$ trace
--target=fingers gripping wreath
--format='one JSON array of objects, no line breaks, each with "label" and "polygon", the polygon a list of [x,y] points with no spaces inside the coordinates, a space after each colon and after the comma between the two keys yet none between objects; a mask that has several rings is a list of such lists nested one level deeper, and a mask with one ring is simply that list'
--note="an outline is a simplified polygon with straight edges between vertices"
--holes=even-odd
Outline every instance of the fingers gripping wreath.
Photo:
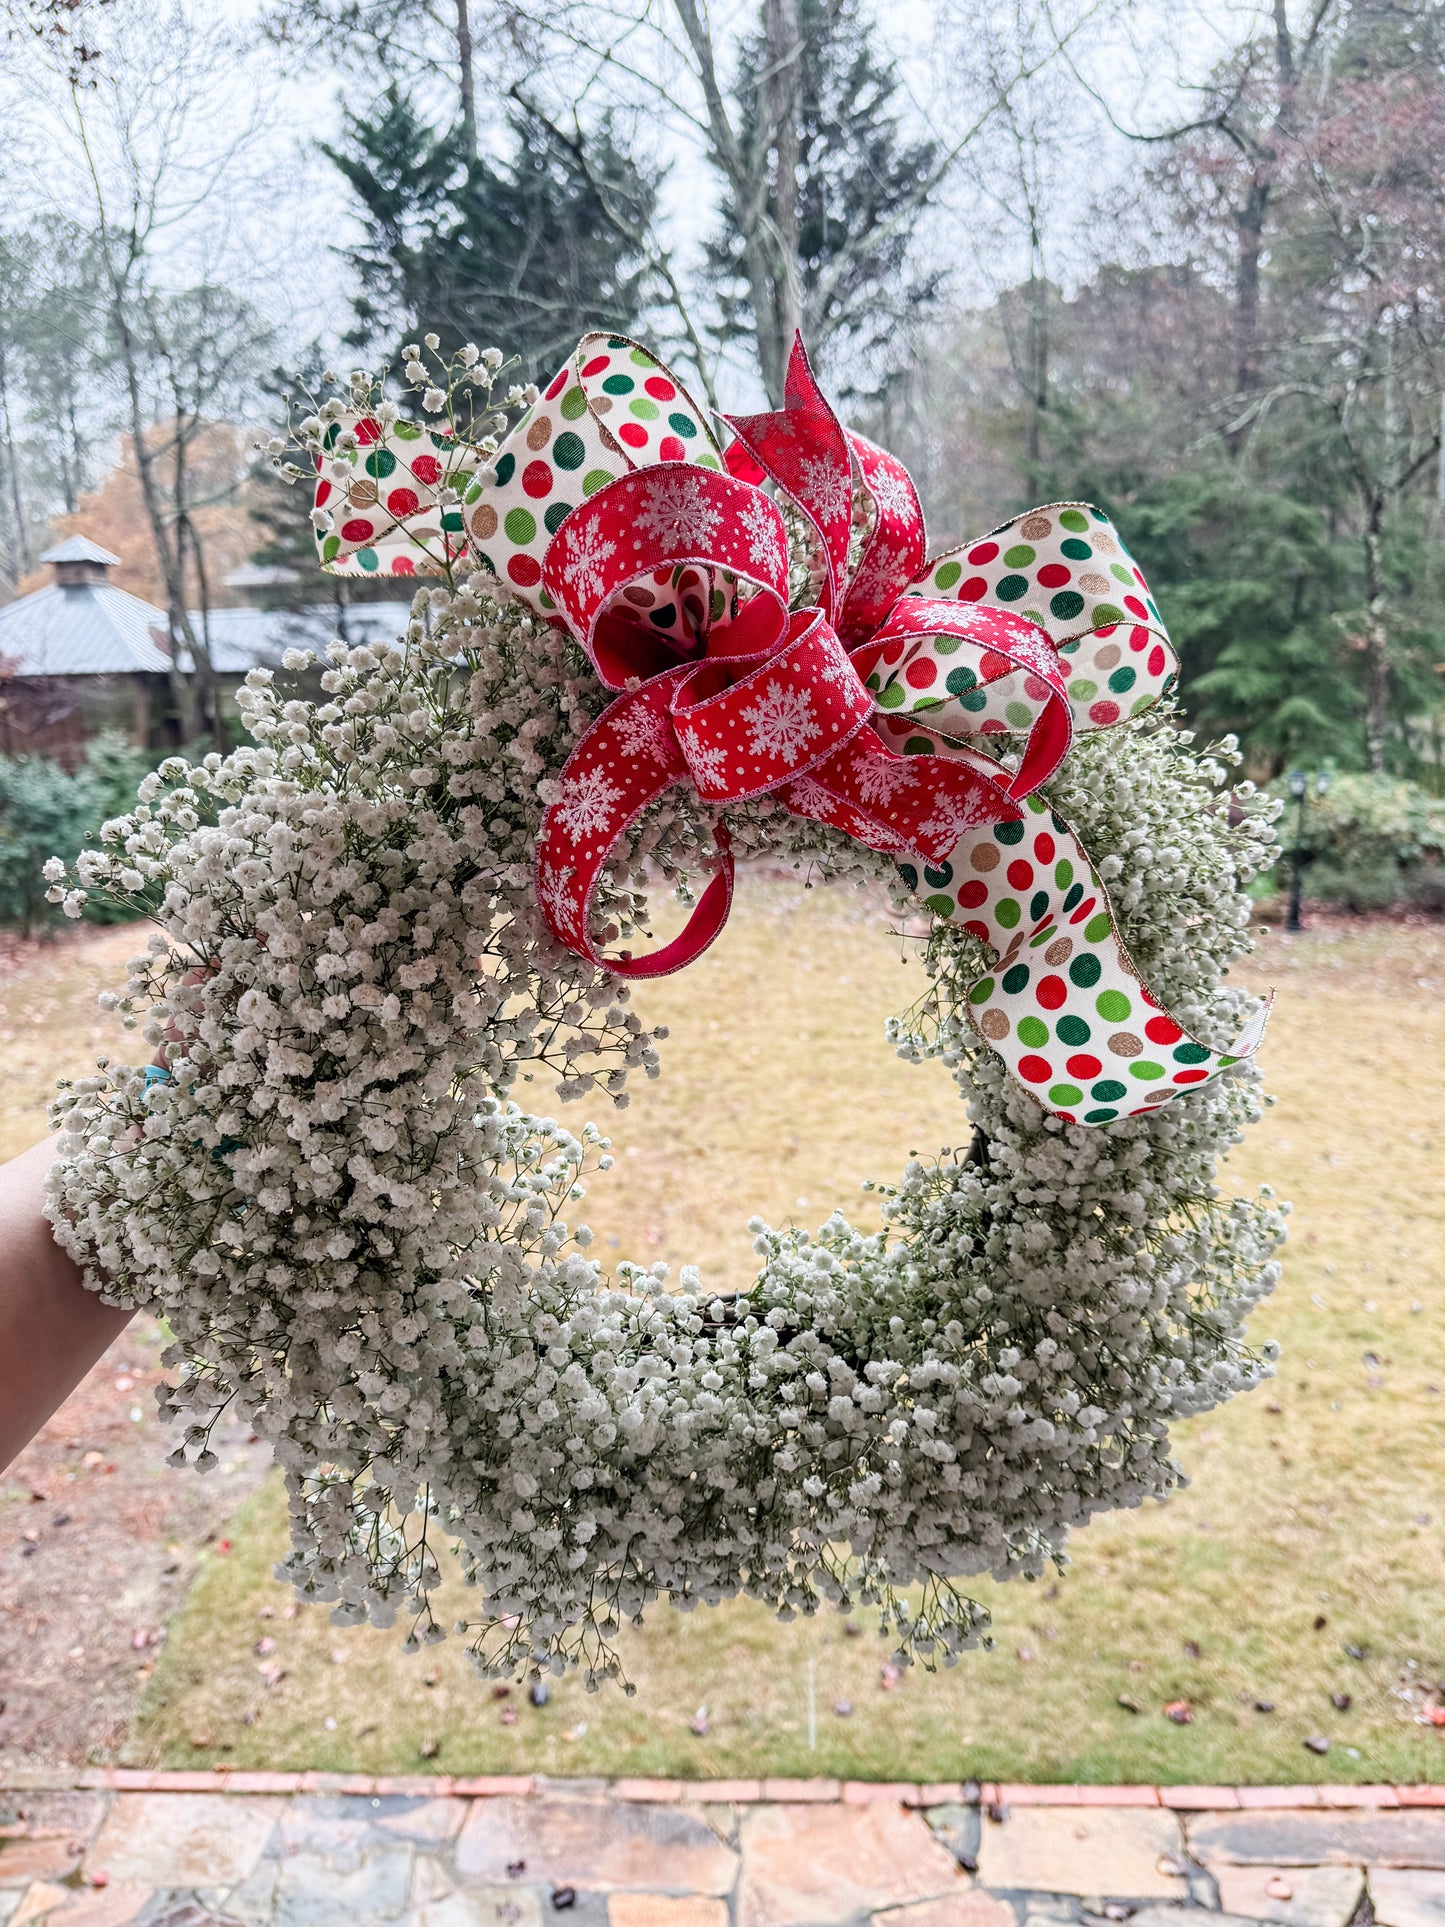
[{"label": "fingers gripping wreath", "polygon": [[[233,1403],[273,1445],[291,1494],[293,1581],[343,1621],[407,1619],[409,1642],[443,1636],[432,1607],[443,1546],[456,1546],[479,1603],[459,1624],[485,1671],[582,1664],[595,1679],[621,1671],[614,1634],[662,1593],[679,1606],[748,1592],[784,1614],[868,1602],[905,1653],[949,1661],[984,1629],[959,1579],[1037,1571],[1092,1514],[1172,1487],[1167,1427],[1269,1371],[1240,1328],[1274,1277],[1279,1207],[1218,1194],[1216,1160],[1259,1109],[1244,997],[1222,974],[1247,945],[1244,886],[1269,857],[1269,812],[1244,784],[1223,808],[1229,752],[1199,756],[1162,705],[1173,660],[1141,579],[1097,512],[1055,506],[926,565],[912,484],[893,458],[841,430],[797,353],[782,416],[741,422],[725,457],[674,377],[634,343],[592,337],[502,442],[458,420],[493,373],[474,349],[421,376],[445,401],[448,432],[411,426],[367,381],[301,420],[297,435],[319,472],[315,521],[331,567],[431,575],[395,645],[331,648],[319,689],[255,671],[242,695],[251,744],[194,765],[172,758],[54,891],[74,913],[97,891],[148,909],[159,928],[117,1002],[126,1022],[168,1045],[168,1078],[111,1063],[62,1090],[51,1220],[97,1290],[164,1311],[175,1335],[165,1408],[187,1426],[175,1456],[206,1467],[215,1416]],[[550,1074],[562,1099],[627,1098],[631,1073],[658,1074],[661,1037],[633,1012],[630,979],[681,966],[723,928],[736,858],[767,854],[876,890],[927,925],[928,997],[891,1026],[899,1050],[952,1069],[975,1127],[970,1155],[911,1166],[886,1195],[884,1232],[753,1228],[761,1269],[747,1293],[628,1264],[604,1278],[572,1209],[607,1145],[518,1106],[517,1089]],[[648,954],[646,884],[711,873],[683,939]]]}]

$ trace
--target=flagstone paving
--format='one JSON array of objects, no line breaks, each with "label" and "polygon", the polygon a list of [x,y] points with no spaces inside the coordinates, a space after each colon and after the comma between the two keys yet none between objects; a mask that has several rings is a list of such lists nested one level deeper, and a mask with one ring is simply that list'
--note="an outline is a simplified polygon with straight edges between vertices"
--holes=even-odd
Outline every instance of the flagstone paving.
[{"label": "flagstone paving", "polygon": [[0,1785],[0,1927],[1099,1927],[1128,1920],[1132,1927],[1445,1927],[1445,1788],[1135,1788],[879,1787],[831,1782],[382,1781],[311,1774],[153,1774],[98,1770],[65,1785]]}]

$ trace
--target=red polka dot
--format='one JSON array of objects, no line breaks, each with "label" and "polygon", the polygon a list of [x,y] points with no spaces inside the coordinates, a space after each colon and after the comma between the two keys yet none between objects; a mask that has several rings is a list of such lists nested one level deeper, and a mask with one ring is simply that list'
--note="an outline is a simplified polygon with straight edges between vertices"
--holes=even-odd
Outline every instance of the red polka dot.
[{"label": "red polka dot", "polygon": [[969,550],[967,556],[967,560],[971,565],[980,566],[993,560],[999,554],[999,545],[994,542],[984,542]]},{"label": "red polka dot", "polygon": [[584,378],[590,378],[603,372],[610,366],[610,356],[602,355],[592,359],[585,364],[581,371]]},{"label": "red polka dot", "polygon": [[1034,877],[1033,865],[1023,859],[1017,859],[1008,865],[1006,873],[1009,884],[1014,890],[1023,891],[1031,887]]},{"label": "red polka dot", "polygon": [[919,657],[909,664],[905,672],[905,681],[915,689],[926,689],[937,680],[937,665],[926,657]]},{"label": "red polka dot", "polygon": [[689,595],[683,598],[683,612],[695,629],[701,626],[704,616],[704,609],[701,600],[695,595]]},{"label": "red polka dot", "polygon": [[551,400],[556,398],[567,384],[569,369],[565,366],[559,372],[545,392],[545,399]]},{"label": "red polka dot", "polygon": [[882,660],[886,663],[891,665],[899,661],[905,650],[905,639],[899,638],[889,644],[882,654]]},{"label": "red polka dot", "polygon": [[1063,978],[1056,975],[1043,977],[1036,989],[1037,1000],[1043,1008],[1051,1010],[1058,1009],[1067,1001],[1068,987]]},{"label": "red polka dot", "polygon": [[1146,666],[1149,674],[1156,677],[1162,674],[1166,664],[1166,653],[1163,647],[1157,645],[1151,652]]},{"label": "red polka dot", "polygon": [[1112,724],[1118,720],[1121,712],[1119,704],[1108,700],[1101,700],[1090,705],[1089,714],[1091,721],[1100,726]]},{"label": "red polka dot", "polygon": [[391,565],[391,571],[393,575],[407,576],[415,574],[413,559],[408,555],[401,555],[393,559]]},{"label": "red polka dot", "polygon": [[529,497],[541,499],[551,492],[553,481],[551,466],[546,462],[541,460],[528,463],[522,474],[522,488]]},{"label": "red polka dot", "polygon": [[314,499],[316,507],[324,505],[332,493],[332,485],[328,482],[323,480],[318,482]]},{"label": "red polka dot", "polygon": [[1065,585],[1070,579],[1070,570],[1062,564],[1055,563],[1042,566],[1037,572],[1037,580],[1041,585],[1050,589],[1056,589]]},{"label": "red polka dot", "polygon": [[1150,993],[1148,989],[1141,984],[1140,989],[1140,994],[1143,1000],[1152,1008],[1157,1010],[1161,1008],[1156,998]]},{"label": "red polka dot", "polygon": [[668,401],[675,397],[676,389],[673,383],[662,375],[654,375],[645,379],[643,386],[648,395],[660,401]]},{"label": "red polka dot", "polygon": [[420,454],[410,464],[411,471],[423,484],[434,485],[441,481],[444,471],[442,465],[433,455]]},{"label": "red polka dot", "polygon": [[991,734],[997,734],[1006,733],[1007,726],[1003,721],[996,719],[989,719],[982,724],[980,733]]},{"label": "red polka dot", "polygon": [[675,436],[667,436],[662,439],[659,448],[659,459],[667,463],[686,460],[686,448],[681,439]]},{"label": "red polka dot", "polygon": [[1067,1058],[1066,1068],[1070,1076],[1082,1082],[1086,1082],[1098,1077],[1102,1069],[1101,1059],[1086,1053],[1080,1053]]},{"label": "red polka dot", "polygon": [[373,525],[369,520],[353,519],[342,524],[341,535],[345,541],[355,543],[365,543],[371,539],[373,532]]},{"label": "red polka dot", "polygon": [[967,922],[962,926],[966,931],[987,943],[992,943],[992,937],[990,927],[984,922],[976,919]]},{"label": "red polka dot", "polygon": [[1147,647],[1151,639],[1151,631],[1146,627],[1136,626],[1130,633],[1130,646],[1132,651],[1141,652]]},{"label": "red polka dot", "polygon": [[507,572],[510,579],[519,586],[526,587],[534,586],[541,578],[541,567],[535,559],[523,554],[514,554],[507,562]]},{"label": "red polka dot", "polygon": [[1130,596],[1124,597],[1124,605],[1127,610],[1142,621],[1147,619],[1148,613],[1146,605],[1136,596]]},{"label": "red polka dot", "polygon": [[647,430],[642,424],[635,422],[625,422],[618,428],[617,433],[620,440],[630,447],[637,448],[644,446],[647,440]]},{"label": "red polka dot", "polygon": [[1045,701],[1054,693],[1049,684],[1036,676],[1030,675],[1026,678],[1025,687],[1025,693],[1030,699],[1040,702]]},{"label": "red polka dot", "polygon": [[1015,666],[1010,658],[990,649],[985,653],[980,666],[980,680],[986,682],[999,678],[1010,673]]},{"label": "red polka dot", "polygon": [[1201,1082],[1207,1079],[1211,1074],[1207,1068],[1201,1066],[1181,1071],[1175,1074],[1172,1081],[1178,1085],[1184,1085]]},{"label": "red polka dot", "polygon": [[1056,1113],[1062,1121],[1072,1125],[1077,1122],[1076,1114],[1070,1111],[1065,1110],[1061,1110]]},{"label": "red polka dot", "polygon": [[672,571],[670,567],[652,571],[652,579],[658,586],[670,588],[672,583]]},{"label": "red polka dot", "polygon": [[978,601],[986,593],[988,586],[986,578],[978,575],[964,581],[958,591],[956,600],[965,601]]},{"label": "red polka dot", "polygon": [[1164,1015],[1150,1019],[1146,1024],[1145,1032],[1150,1040],[1161,1045],[1170,1045],[1178,1041],[1183,1034],[1179,1026]]},{"label": "red polka dot", "polygon": [[358,420],[355,426],[355,432],[359,444],[368,445],[381,439],[382,431],[379,423],[376,419],[367,417]]},{"label": "red polka dot", "polygon": [[986,884],[981,879],[971,879],[961,887],[957,894],[957,900],[960,906],[967,909],[979,908],[987,899],[988,893]]},{"label": "red polka dot", "polygon": [[1035,839],[1034,848],[1036,862],[1046,865],[1053,863],[1056,852],[1056,845],[1053,837],[1047,832],[1040,832]]},{"label": "red polka dot", "polygon": [[1048,1060],[1036,1055],[1026,1055],[1019,1062],[1017,1067],[1019,1075],[1028,1082],[1037,1084],[1050,1081],[1053,1075],[1052,1068]]},{"label": "red polka dot", "polygon": [[386,505],[389,511],[398,518],[416,513],[419,506],[419,498],[413,490],[403,487],[392,490],[386,497]]},{"label": "red polka dot", "polygon": [[1070,917],[1070,923],[1076,925],[1086,920],[1096,907],[1097,898],[1091,896],[1084,899]]}]

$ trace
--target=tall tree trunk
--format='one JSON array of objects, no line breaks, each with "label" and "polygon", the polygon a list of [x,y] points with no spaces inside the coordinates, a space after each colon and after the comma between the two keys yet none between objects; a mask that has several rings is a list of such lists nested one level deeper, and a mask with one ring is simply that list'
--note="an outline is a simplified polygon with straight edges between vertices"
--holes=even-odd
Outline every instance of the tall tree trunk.
[{"label": "tall tree trunk", "polygon": [[478,152],[478,132],[476,108],[473,43],[468,0],[456,0],[457,26],[456,30],[459,73],[460,108],[463,134],[468,156],[474,160]]},{"label": "tall tree trunk", "polygon": [[1365,723],[1365,745],[1367,768],[1374,773],[1384,773],[1390,722],[1391,684],[1387,627],[1385,619],[1386,595],[1382,558],[1382,533],[1385,508],[1384,495],[1378,492],[1370,499],[1363,537],[1363,550],[1366,598],[1365,637],[1367,664]]},{"label": "tall tree trunk", "polygon": [[771,223],[769,311],[758,313],[759,343],[765,381],[774,406],[781,406],[786,368],[794,337],[802,322],[798,261],[799,223],[799,140],[798,117],[802,55],[797,0],[765,0],[765,56],[767,64],[763,94],[773,165],[772,193],[769,198]]},{"label": "tall tree trunk", "polygon": [[14,550],[15,563],[7,570],[13,583],[31,567],[28,532],[25,522],[9,397],[8,369],[4,355],[0,352],[0,430],[3,434],[5,463],[15,525]]}]

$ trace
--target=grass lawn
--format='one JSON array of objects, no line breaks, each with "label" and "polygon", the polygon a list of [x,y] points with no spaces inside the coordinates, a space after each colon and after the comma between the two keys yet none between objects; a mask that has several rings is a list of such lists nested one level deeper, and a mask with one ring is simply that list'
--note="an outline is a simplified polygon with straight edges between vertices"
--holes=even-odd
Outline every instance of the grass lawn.
[{"label": "grass lawn", "polygon": [[[1055,1584],[976,1587],[994,1612],[997,1645],[948,1673],[885,1684],[886,1648],[832,1616],[783,1628],[746,1604],[681,1617],[661,1606],[623,1649],[637,1698],[556,1683],[544,1709],[474,1681],[457,1641],[406,1660],[397,1635],[331,1628],[323,1609],[297,1610],[269,1572],[284,1547],[283,1507],[273,1486],[250,1500],[204,1565],[157,1664],[128,1757],[136,1763],[456,1772],[535,1769],[555,1774],[843,1774],[869,1777],[1264,1782],[1445,1779],[1445,1730],[1416,1720],[1445,1681],[1445,1158],[1445,929],[1321,922],[1302,939],[1265,932],[1250,980],[1279,987],[1264,1063],[1279,1104],[1236,1155],[1236,1183],[1270,1182],[1296,1203],[1283,1285],[1256,1325],[1285,1348],[1276,1383],[1176,1431],[1176,1445],[1195,1483],[1172,1504],[1098,1522],[1074,1541],[1071,1571]],[[722,942],[690,971],[636,993],[643,1017],[672,1024],[662,1080],[609,1122],[618,1164],[583,1208],[604,1255],[697,1262],[719,1284],[750,1277],[749,1213],[816,1224],[836,1201],[866,1220],[857,1182],[963,1136],[963,1113],[946,1072],[893,1059],[881,1037],[883,1015],[911,1000],[917,972],[873,911],[851,895],[750,881]],[[23,993],[0,985],[4,1149],[38,1134],[35,1083],[112,1041],[106,1022],[83,1011],[103,950],[126,956],[132,943],[107,936]],[[1163,1706],[1187,1701],[1191,1723],[1172,1724]],[[1303,1749],[1310,1737],[1331,1742],[1327,1760]]]}]

